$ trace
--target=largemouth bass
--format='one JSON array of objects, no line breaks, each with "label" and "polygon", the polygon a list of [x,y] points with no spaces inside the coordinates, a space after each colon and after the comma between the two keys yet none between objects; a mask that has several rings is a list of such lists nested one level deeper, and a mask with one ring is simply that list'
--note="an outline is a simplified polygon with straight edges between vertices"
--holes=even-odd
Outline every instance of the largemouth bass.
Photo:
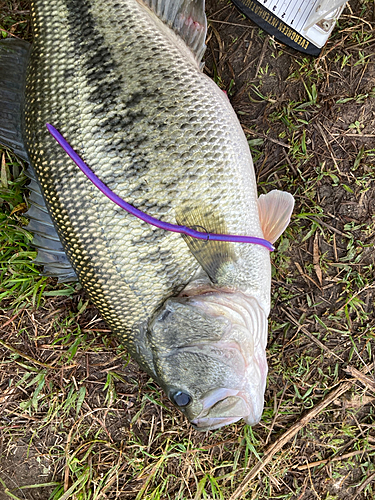
[{"label": "largemouth bass", "polygon": [[171,400],[198,430],[214,429],[242,418],[250,425],[257,423],[262,413],[267,371],[266,353],[267,319],[270,309],[271,268],[269,251],[260,245],[196,240],[153,227],[118,208],[86,178],[46,130],[46,122],[54,125],[98,177],[122,199],[157,219],[220,234],[247,235],[275,241],[287,226],[293,206],[293,196],[276,190],[258,198],[254,170],[247,140],[226,95],[201,70],[206,30],[204,0],[31,0],[34,41],[30,56],[28,46],[6,40],[0,47],[0,70],[17,58],[20,80],[26,72],[25,84],[12,89],[4,76],[0,76],[0,100],[6,101],[9,129],[0,133],[1,140],[30,162],[35,176],[30,185],[32,203],[30,229],[36,234],[34,243],[39,249],[39,261],[65,279],[75,274],[109,326],[143,368],[159,383]]}]

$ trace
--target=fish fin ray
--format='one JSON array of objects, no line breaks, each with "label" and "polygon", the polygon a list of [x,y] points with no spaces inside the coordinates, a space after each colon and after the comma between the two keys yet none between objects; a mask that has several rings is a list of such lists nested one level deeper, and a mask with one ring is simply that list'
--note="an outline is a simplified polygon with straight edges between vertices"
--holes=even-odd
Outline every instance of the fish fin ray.
[{"label": "fish fin ray", "polygon": [[207,30],[207,19],[205,13],[205,0],[143,0],[143,3],[151,10],[166,24],[176,32],[184,41],[194,54],[196,61],[200,64],[206,48],[205,41]]},{"label": "fish fin ray", "polygon": [[12,150],[18,156],[23,160],[28,161],[27,151],[24,145],[22,130],[22,115],[24,103],[24,93],[26,81],[26,71],[30,55],[31,45],[26,41],[15,39],[6,39],[0,41],[0,143]]},{"label": "fish fin ray", "polygon": [[44,267],[42,274],[44,276],[57,277],[59,282],[76,281],[78,280],[77,276],[70,263],[54,225],[50,215],[40,186],[36,178],[36,174],[30,165],[26,172],[31,181],[28,187],[31,192],[29,199],[30,208],[25,215],[29,219],[29,223],[25,228],[34,235],[31,243],[37,250],[37,256],[34,260],[35,263]]},{"label": "fish fin ray", "polygon": [[[22,119],[26,78],[26,72],[31,50],[31,46],[28,42],[17,39],[6,39],[0,41],[0,143],[11,150],[24,161],[30,163],[22,134]],[[26,229],[33,234],[32,246],[37,249],[38,253],[34,262],[44,266],[42,275],[58,277],[60,281],[77,281],[77,277],[66,255],[46,205],[43,194],[32,167],[28,166],[26,174],[31,180],[28,187],[31,193],[29,199],[30,208],[26,214],[30,221]]]},{"label": "fish fin ray", "polygon": [[[209,277],[212,283],[220,284],[221,280],[220,277],[223,273],[224,269],[235,261],[234,247],[230,242],[218,241],[200,240],[186,235],[182,235],[191,252],[203,269]],[[212,211],[185,207],[176,213],[176,220],[177,224],[193,228],[199,231],[210,233],[223,234],[227,234],[227,228],[225,222],[222,217],[212,213]]]},{"label": "fish fin ray", "polygon": [[261,226],[264,236],[264,238],[272,243],[274,243],[284,231],[289,224],[294,205],[294,197],[289,193],[278,190],[274,190],[268,193],[260,195],[258,199],[258,208]]}]

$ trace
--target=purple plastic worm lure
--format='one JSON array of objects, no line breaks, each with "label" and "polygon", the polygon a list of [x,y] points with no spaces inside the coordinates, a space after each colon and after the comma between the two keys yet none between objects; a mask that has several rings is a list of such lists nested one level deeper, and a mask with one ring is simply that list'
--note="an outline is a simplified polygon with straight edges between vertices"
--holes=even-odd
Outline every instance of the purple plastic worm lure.
[{"label": "purple plastic worm lure", "polygon": [[272,252],[275,248],[270,242],[264,239],[255,237],[234,235],[217,234],[205,232],[201,232],[188,227],[182,226],[161,221],[137,209],[123,200],[111,190],[98,178],[73,149],[60,133],[50,124],[46,124],[48,130],[54,138],[69,156],[95,186],[106,196],[112,201],[124,210],[147,223],[167,231],[183,234],[200,240],[221,241],[240,243],[248,243],[261,245]]}]

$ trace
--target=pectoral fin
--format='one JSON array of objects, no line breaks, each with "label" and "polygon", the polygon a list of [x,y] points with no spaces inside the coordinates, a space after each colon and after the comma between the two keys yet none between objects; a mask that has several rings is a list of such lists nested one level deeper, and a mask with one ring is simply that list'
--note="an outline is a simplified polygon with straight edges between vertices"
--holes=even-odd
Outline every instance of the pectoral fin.
[{"label": "pectoral fin", "polygon": [[289,224],[291,215],[294,207],[294,199],[291,194],[283,191],[273,190],[265,195],[263,194],[258,197],[258,208],[261,226],[264,236],[264,238],[272,243],[274,243],[284,231]]},{"label": "pectoral fin", "polygon": [[[212,283],[220,284],[220,277],[227,266],[232,264],[235,260],[233,244],[225,241],[209,241],[196,239],[188,236],[182,235],[191,252],[202,267],[209,277]],[[210,233],[225,234],[228,232],[224,220],[218,215],[213,213],[210,209],[194,208],[184,207],[176,216],[177,224],[193,228],[199,231]]]}]

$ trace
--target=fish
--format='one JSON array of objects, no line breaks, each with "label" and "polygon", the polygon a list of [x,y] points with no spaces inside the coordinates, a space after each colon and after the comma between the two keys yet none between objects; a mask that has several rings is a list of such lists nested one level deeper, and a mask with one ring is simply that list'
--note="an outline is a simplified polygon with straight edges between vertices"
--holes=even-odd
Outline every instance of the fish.
[{"label": "fish", "polygon": [[251,426],[259,422],[262,415],[267,375],[266,349],[271,289],[271,263],[269,250],[261,245],[197,239],[160,229],[123,211],[95,186],[58,145],[45,126],[51,123],[95,174],[116,195],[139,210],[163,222],[178,224],[206,233],[246,235],[275,242],[289,224],[294,202],[292,194],[276,190],[258,196],[255,173],[247,139],[226,94],[202,71],[207,27],[204,0],[31,0],[33,44],[9,39],[0,42],[0,142],[11,148],[29,164],[30,188],[29,230],[34,234],[33,244],[38,250],[37,263],[44,265],[44,273],[64,281],[78,279],[103,318],[141,368],[154,379],[197,431],[213,430],[242,419]]}]

